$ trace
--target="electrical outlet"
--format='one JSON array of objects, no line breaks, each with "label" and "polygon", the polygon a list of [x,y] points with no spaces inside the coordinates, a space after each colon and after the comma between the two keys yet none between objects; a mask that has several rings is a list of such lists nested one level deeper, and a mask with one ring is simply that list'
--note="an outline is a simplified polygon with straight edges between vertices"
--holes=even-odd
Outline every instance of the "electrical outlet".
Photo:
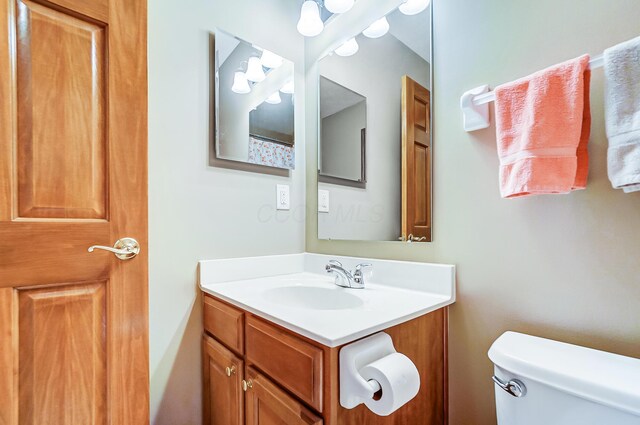
[{"label": "electrical outlet", "polygon": [[318,190],[318,212],[329,213],[330,210],[329,205],[329,191],[327,190]]},{"label": "electrical outlet", "polygon": [[277,185],[277,195],[276,206],[277,210],[290,210],[290,189],[289,185]]}]

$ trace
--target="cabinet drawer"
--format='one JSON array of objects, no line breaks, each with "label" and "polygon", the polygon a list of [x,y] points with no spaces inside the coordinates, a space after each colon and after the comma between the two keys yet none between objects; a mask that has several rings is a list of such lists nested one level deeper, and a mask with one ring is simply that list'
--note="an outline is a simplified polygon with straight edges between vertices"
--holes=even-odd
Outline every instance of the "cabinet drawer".
[{"label": "cabinet drawer", "polygon": [[241,355],[244,351],[244,314],[242,311],[232,307],[205,294],[204,299],[204,329],[213,336]]},{"label": "cabinet drawer", "polygon": [[322,390],[323,354],[322,350],[294,336],[289,333],[252,316],[248,316],[246,326],[246,353],[247,361],[255,365],[277,382],[314,408],[318,411],[322,411]]}]

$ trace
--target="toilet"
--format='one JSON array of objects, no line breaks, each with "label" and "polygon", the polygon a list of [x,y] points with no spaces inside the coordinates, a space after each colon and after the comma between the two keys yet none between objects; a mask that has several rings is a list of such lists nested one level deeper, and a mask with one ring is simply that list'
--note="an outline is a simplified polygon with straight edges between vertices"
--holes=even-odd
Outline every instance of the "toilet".
[{"label": "toilet", "polygon": [[494,379],[498,425],[640,425],[640,360],[514,332],[506,332],[493,343],[488,354],[494,365]]}]

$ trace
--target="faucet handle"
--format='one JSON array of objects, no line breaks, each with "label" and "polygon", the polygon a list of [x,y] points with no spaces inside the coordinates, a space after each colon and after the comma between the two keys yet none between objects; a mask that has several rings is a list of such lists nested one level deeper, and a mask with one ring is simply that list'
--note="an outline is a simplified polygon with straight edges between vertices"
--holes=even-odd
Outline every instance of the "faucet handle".
[{"label": "faucet handle", "polygon": [[328,262],[330,265],[334,265],[339,267],[343,267],[342,263],[336,260],[329,260],[329,262]]},{"label": "faucet handle", "polygon": [[369,263],[360,263],[355,267],[355,271],[353,273],[353,280],[357,288],[363,288],[365,284],[364,279],[363,269],[373,267],[373,265]]},{"label": "faucet handle", "polygon": [[360,263],[355,267],[355,271],[357,272],[361,272],[364,268],[372,268],[373,266],[372,264],[368,263]]}]

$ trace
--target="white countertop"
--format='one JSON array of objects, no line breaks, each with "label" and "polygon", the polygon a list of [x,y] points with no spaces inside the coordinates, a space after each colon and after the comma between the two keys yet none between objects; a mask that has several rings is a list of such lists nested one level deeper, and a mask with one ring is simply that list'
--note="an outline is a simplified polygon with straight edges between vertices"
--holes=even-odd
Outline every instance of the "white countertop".
[{"label": "white countertop", "polygon": [[[418,317],[453,303],[455,299],[453,266],[430,265],[425,263],[386,262],[382,260],[374,260],[374,273],[363,289],[342,288],[334,284],[334,279],[331,275],[308,272],[305,268],[317,269],[328,258],[335,258],[348,265],[350,258],[309,254],[299,254],[288,256],[276,256],[200,262],[200,287],[205,292],[329,347],[339,346]],[[402,285],[403,263],[413,275],[419,267],[438,266],[434,274],[423,270],[422,277],[449,281],[420,286],[414,280]],[[375,268],[381,269],[379,275],[383,277],[397,275],[399,280],[385,284],[376,279]],[[368,259],[350,259],[355,261],[368,262]],[[260,269],[269,276],[260,277]],[[276,269],[285,273],[273,275]],[[308,256],[300,261],[296,256]],[[297,265],[283,268],[283,264]],[[233,281],[234,274],[241,278]]]}]

